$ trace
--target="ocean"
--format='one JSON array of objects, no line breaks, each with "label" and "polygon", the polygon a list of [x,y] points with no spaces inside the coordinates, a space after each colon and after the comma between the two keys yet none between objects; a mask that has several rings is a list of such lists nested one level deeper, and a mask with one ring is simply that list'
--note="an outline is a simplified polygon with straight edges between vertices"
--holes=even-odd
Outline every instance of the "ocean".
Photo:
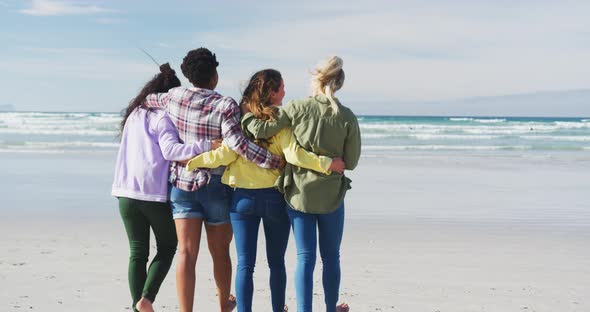
[{"label": "ocean", "polygon": [[[345,232],[342,244],[343,285],[341,298],[359,311],[389,310],[414,311],[481,311],[484,303],[492,311],[590,311],[588,300],[590,224],[590,178],[590,118],[419,117],[359,116],[364,147],[358,167],[345,173],[352,181],[345,199]],[[108,311],[123,311],[127,297],[125,277],[128,246],[116,199],[111,193],[118,143],[118,127],[121,117],[116,113],[68,113],[6,112],[0,114],[0,247],[5,251],[0,258],[0,284],[7,285],[0,294],[0,303],[7,302],[16,312],[27,306],[44,311],[70,311],[81,305],[87,306],[95,294],[107,294],[110,299],[93,305]],[[199,260],[198,286],[210,295],[199,298],[199,307],[210,312],[215,304],[215,284],[210,279],[211,259],[206,256]],[[170,273],[159,297],[159,305],[175,311],[174,274]],[[286,256],[290,277],[297,257],[294,242],[292,238]],[[267,270],[256,274],[258,286],[268,282]],[[256,292],[255,303],[268,301],[268,292]],[[288,305],[296,306],[292,294]],[[382,289],[377,294],[369,285]],[[295,293],[291,282],[287,292]]]},{"label": "ocean", "polygon": [[[575,152],[590,153],[590,118],[476,117],[462,116],[452,117],[377,116],[358,116],[363,142],[363,156],[397,154],[407,151],[430,153],[460,152],[477,154],[506,153],[515,155],[540,152],[545,153]],[[106,151],[118,149],[118,128],[121,118],[119,113],[69,113],[47,112],[0,112],[0,152],[41,153],[60,153],[101,150]]]}]

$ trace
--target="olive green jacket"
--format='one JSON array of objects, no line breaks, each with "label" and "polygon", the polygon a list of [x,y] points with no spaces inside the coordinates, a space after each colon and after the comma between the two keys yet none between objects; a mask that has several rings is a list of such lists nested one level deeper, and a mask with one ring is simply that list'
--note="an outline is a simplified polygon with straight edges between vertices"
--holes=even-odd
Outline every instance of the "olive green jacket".
[{"label": "olive green jacket", "polygon": [[[333,114],[327,97],[320,95],[312,97],[290,101],[279,113],[276,121],[263,121],[253,118],[244,118],[242,126],[256,138],[261,139],[270,138],[283,128],[291,127],[298,142],[303,148],[318,155],[326,156],[332,158],[341,157],[345,160],[347,170],[352,170],[357,166],[361,151],[361,138],[357,118],[351,110],[339,103],[339,110],[338,114]],[[350,187],[351,180],[342,174],[333,173],[329,175],[287,164],[283,174],[277,182],[277,187],[285,194],[285,198],[293,209],[307,213],[325,214],[335,211],[342,203],[346,192]]]}]

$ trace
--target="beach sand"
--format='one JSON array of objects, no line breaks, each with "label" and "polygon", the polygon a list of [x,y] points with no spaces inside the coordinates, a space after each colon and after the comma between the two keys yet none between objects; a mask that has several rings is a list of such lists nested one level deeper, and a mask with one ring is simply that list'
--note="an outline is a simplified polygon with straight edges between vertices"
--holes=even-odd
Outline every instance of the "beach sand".
[{"label": "beach sand", "polygon": [[[588,198],[590,157],[583,154],[523,157],[497,154],[493,156],[405,153],[391,156],[363,157],[357,171],[349,173],[354,185],[346,200],[346,222],[342,250],[341,300],[350,304],[352,311],[590,311],[590,202]],[[127,242],[118,213],[116,200],[109,196],[115,153],[98,152],[90,154],[2,154],[0,192],[4,202],[0,210],[0,311],[129,311],[130,298],[127,286]],[[197,268],[196,311],[216,311],[216,299],[210,257],[203,241]],[[264,249],[260,245],[255,278],[254,311],[270,311],[270,297]],[[177,311],[173,266],[163,285],[154,305],[157,311]],[[296,311],[293,277],[295,258],[294,242],[291,238],[286,258],[288,268],[287,303],[292,311]],[[319,258],[315,274],[314,309],[322,312],[321,265]],[[235,264],[235,248],[232,244],[232,256]],[[259,244],[265,242],[260,234]]]}]

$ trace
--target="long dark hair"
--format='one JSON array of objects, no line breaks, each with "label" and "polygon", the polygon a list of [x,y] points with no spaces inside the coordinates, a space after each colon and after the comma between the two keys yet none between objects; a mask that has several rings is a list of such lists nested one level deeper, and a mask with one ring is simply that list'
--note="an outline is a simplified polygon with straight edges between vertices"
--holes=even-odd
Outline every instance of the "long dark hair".
[{"label": "long dark hair", "polygon": [[166,92],[172,88],[177,87],[182,84],[168,63],[167,63],[160,66],[160,73],[156,75],[145,85],[137,96],[130,101],[128,106],[122,111],[123,119],[121,122],[120,130],[122,132],[128,118],[135,109],[139,107],[146,107],[142,105],[148,95],[154,93],[162,93]]}]

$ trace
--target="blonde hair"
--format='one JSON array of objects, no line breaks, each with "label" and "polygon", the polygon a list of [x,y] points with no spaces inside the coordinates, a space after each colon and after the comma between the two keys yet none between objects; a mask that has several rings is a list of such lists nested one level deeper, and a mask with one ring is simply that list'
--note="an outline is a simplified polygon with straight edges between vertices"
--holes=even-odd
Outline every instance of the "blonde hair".
[{"label": "blonde hair", "polygon": [[343,69],[343,60],[337,56],[332,56],[322,63],[319,64],[312,73],[312,95],[323,95],[327,97],[331,104],[333,114],[337,114],[339,111],[338,105],[334,97],[334,93],[340,89],[343,85],[345,77]]}]

